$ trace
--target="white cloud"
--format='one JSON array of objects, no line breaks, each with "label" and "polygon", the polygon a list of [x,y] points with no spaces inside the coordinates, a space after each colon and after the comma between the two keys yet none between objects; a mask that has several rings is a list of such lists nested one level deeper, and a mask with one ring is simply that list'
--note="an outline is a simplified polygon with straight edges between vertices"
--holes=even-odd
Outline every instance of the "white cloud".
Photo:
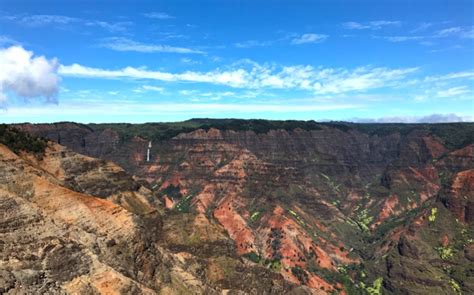
[{"label": "white cloud", "polygon": [[152,13],[147,13],[143,14],[145,17],[155,19],[159,19],[163,20],[168,19],[173,19],[174,17],[166,13],[160,12],[150,12]]},{"label": "white cloud", "polygon": [[246,95],[244,94],[238,94],[234,92],[230,91],[226,91],[206,92],[202,92],[195,90],[181,90],[178,92],[182,95],[187,96],[192,96],[191,101],[201,101],[203,97],[204,98],[208,100],[212,100],[216,101],[226,97],[241,98]]},{"label": "white cloud", "polygon": [[84,23],[87,26],[96,26],[104,29],[108,31],[113,33],[116,32],[121,32],[126,31],[129,26],[133,24],[132,22],[121,22],[113,23],[102,21],[88,21]]},{"label": "white cloud", "polygon": [[443,75],[433,76],[429,76],[424,79],[425,82],[433,82],[451,80],[460,79],[464,79],[473,80],[474,78],[474,71],[464,71],[460,72],[454,72]]},{"label": "white cloud", "polygon": [[328,35],[321,34],[307,33],[309,34],[304,34],[297,38],[295,38],[290,42],[293,44],[300,45],[298,44],[317,43],[322,42],[328,38]]},{"label": "white cloud", "polygon": [[258,89],[263,88],[288,89],[298,89],[312,91],[317,94],[333,94],[349,92],[357,92],[397,85],[418,69],[416,68],[404,68],[398,69],[366,67],[360,67],[352,70],[337,68],[327,68],[298,65],[281,67],[262,65],[249,61],[250,68],[243,65],[225,70],[217,69],[207,72],[197,72],[191,71],[176,73],[149,70],[145,68],[128,67],[116,70],[111,70],[87,67],[77,64],[60,67],[59,71],[62,75],[80,77],[115,79],[119,78],[126,79],[137,79],[154,80],[170,82],[184,82],[203,83],[228,86],[238,88]]},{"label": "white cloud", "polygon": [[42,56],[33,56],[33,52],[26,50],[19,46],[14,46],[4,49],[0,49],[0,99],[5,101],[9,92],[19,96],[28,98],[37,97],[45,97],[49,100],[53,99],[58,91],[60,79],[57,74],[58,64],[55,59],[49,60]]},{"label": "white cloud", "polygon": [[163,87],[153,86],[148,85],[144,85],[141,87],[145,90],[150,91],[163,92],[164,90],[164,88]]},{"label": "white cloud", "polygon": [[459,115],[451,113],[452,114],[433,114],[425,116],[390,116],[379,118],[374,119],[370,118],[353,118],[348,120],[348,121],[360,123],[440,123],[463,122],[474,122],[474,116],[464,115]]},{"label": "white cloud", "polygon": [[182,63],[190,65],[201,64],[201,62],[199,61],[194,60],[190,58],[184,57],[185,58],[181,58],[180,60]]},{"label": "white cloud", "polygon": [[410,33],[412,33],[412,34],[421,32],[425,31],[429,28],[433,26],[433,24],[428,22],[422,22],[424,23],[420,23],[416,28],[411,30]]},{"label": "white cloud", "polygon": [[11,45],[15,44],[19,44],[20,43],[15,40],[7,36],[4,36],[0,35],[0,46]]},{"label": "white cloud", "polygon": [[130,51],[146,53],[166,52],[167,53],[192,54],[204,54],[203,51],[187,48],[181,47],[176,47],[167,45],[151,44],[142,43],[131,40],[126,38],[118,37],[105,38],[99,46],[117,51]]},{"label": "white cloud", "polygon": [[452,27],[440,30],[436,32],[435,37],[441,38],[450,37],[457,37],[467,39],[473,39],[474,37],[474,26],[469,28],[456,27]]},{"label": "white cloud", "polygon": [[248,41],[239,42],[234,44],[235,47],[240,48],[246,48],[259,47],[263,47],[270,46],[276,42],[274,41],[266,41],[250,40],[246,40]]},{"label": "white cloud", "polygon": [[425,39],[425,37],[421,36],[375,36],[375,38],[382,39],[384,39],[390,42],[397,43],[409,41],[420,41]]},{"label": "white cloud", "polygon": [[452,87],[448,89],[444,90],[441,90],[437,92],[437,96],[442,98],[453,97],[459,97],[471,92],[469,87],[467,86],[459,86],[457,87]]},{"label": "white cloud", "polygon": [[441,30],[440,30],[435,34],[440,37],[445,37],[455,35],[461,32],[463,30],[459,27],[450,27],[452,28],[448,28]]},{"label": "white cloud", "polygon": [[60,15],[48,15],[44,14],[42,15],[37,15],[15,16],[14,18],[15,20],[27,26],[43,26],[53,24],[53,25],[62,24],[68,24],[81,21],[81,19],[73,17],[66,16]]},{"label": "white cloud", "polygon": [[11,15],[3,16],[0,18],[10,21],[18,23],[24,26],[33,27],[41,27],[51,25],[62,27],[62,26],[73,25],[80,25],[92,27],[99,27],[108,31],[113,32],[118,32],[125,31],[127,27],[133,24],[132,22],[110,22],[99,20],[90,20],[81,18],[59,15],[37,14],[39,15]]},{"label": "white cloud", "polygon": [[345,28],[355,30],[365,30],[363,29],[378,30],[384,28],[382,27],[396,26],[400,26],[402,22],[398,21],[394,21],[381,20],[377,21],[365,22],[363,23],[351,21],[350,22],[346,22],[342,24]]}]

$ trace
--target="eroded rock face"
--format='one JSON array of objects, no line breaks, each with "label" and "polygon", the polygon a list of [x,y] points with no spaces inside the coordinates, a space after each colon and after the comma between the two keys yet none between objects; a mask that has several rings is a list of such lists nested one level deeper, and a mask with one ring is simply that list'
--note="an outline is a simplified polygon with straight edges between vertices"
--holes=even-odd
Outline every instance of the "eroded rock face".
[{"label": "eroded rock face", "polygon": [[[145,284],[150,290],[192,289],[199,293],[230,289],[248,292],[287,292],[292,284],[306,285],[312,292],[350,294],[367,291],[381,277],[384,293],[407,294],[433,294],[438,289],[447,294],[453,293],[453,281],[465,292],[472,292],[472,273],[466,263],[472,253],[472,193],[473,145],[468,143],[456,149],[448,146],[424,128],[414,128],[405,133],[392,132],[382,135],[369,135],[360,131],[326,127],[316,130],[271,130],[265,133],[211,129],[199,129],[167,139],[153,141],[150,163],[145,158],[148,139],[133,135],[122,139],[114,128],[96,129],[89,126],[71,124],[29,125],[21,127],[32,133],[60,140],[73,150],[119,164],[124,170],[109,162],[99,162],[77,156],[66,156],[67,160],[58,160],[59,156],[46,156],[43,163],[62,162],[59,169],[46,169],[61,184],[80,193],[92,194],[119,205],[138,216],[156,210],[165,214],[162,236],[159,240],[161,257],[169,263],[166,271],[161,271],[159,287]],[[140,283],[156,280],[152,275],[145,275]],[[251,281],[260,276],[266,278],[261,285]],[[143,258],[140,266],[154,268]],[[68,139],[66,130],[78,137]],[[445,254],[450,246],[456,255]],[[178,280],[189,282],[189,286],[179,285]],[[285,278],[285,284],[277,284],[278,278]],[[440,243],[440,235],[448,235]],[[305,287],[294,292],[305,292]],[[66,174],[75,175],[71,180]]]},{"label": "eroded rock face", "polygon": [[[198,243],[184,235],[184,242],[179,236],[179,228],[183,227],[181,215],[177,215],[179,227],[175,229],[169,220],[164,229],[161,213],[164,209],[159,198],[154,192],[137,182],[121,168],[112,163],[78,154],[50,141],[42,157],[24,152],[15,154],[5,146],[0,145],[0,281],[0,292],[8,294],[26,293],[119,294],[219,294],[225,290],[238,290],[253,294],[272,293],[284,293],[295,287],[283,281],[281,276],[263,267],[245,264],[235,253],[235,247],[222,228],[210,222],[204,215],[190,218],[195,224],[194,230],[199,230]],[[208,270],[213,265],[214,271],[225,275],[216,280]]]},{"label": "eroded rock face", "polygon": [[447,192],[447,200],[446,202],[447,206],[455,215],[461,222],[472,223],[474,220],[474,168],[469,170],[461,171],[455,175],[451,185]]}]

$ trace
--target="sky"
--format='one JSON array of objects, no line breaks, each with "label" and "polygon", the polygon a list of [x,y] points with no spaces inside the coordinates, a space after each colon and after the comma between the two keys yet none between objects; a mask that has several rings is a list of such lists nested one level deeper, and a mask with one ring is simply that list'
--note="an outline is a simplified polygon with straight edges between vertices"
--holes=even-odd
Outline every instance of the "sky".
[{"label": "sky", "polygon": [[316,120],[341,120],[361,122],[433,122],[474,120],[474,1],[454,0],[400,0],[240,1],[48,1],[0,0],[0,122],[127,122],[131,123],[186,120],[192,118],[246,118]]}]

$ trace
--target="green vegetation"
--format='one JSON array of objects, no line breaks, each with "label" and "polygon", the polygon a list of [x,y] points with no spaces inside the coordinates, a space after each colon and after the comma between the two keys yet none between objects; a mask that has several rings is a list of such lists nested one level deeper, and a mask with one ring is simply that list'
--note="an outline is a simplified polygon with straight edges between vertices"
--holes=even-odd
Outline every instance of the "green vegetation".
[{"label": "green vegetation", "polygon": [[396,133],[406,135],[415,129],[423,129],[442,140],[448,148],[460,148],[474,142],[474,123],[449,123],[427,124],[413,124],[391,123],[369,124],[352,124],[346,123],[352,128],[369,135],[385,136]]},{"label": "green vegetation", "polygon": [[282,266],[280,260],[274,260],[270,261],[269,265],[270,269],[272,269],[274,271],[278,272],[280,271]]},{"label": "green vegetation", "polygon": [[286,210],[289,212],[291,216],[293,216],[300,225],[306,228],[307,226],[307,225],[297,213],[290,209]]},{"label": "green vegetation", "polygon": [[246,131],[252,131],[256,133],[266,133],[271,130],[283,129],[289,131],[299,128],[305,130],[317,130],[321,129],[322,124],[311,121],[299,121],[289,120],[285,121],[267,120],[253,120],[231,119],[192,119],[183,122],[163,123],[128,124],[124,123],[114,124],[88,124],[89,127],[96,130],[101,130],[110,128],[118,132],[122,140],[135,136],[139,136],[151,140],[165,140],[170,139],[181,133],[191,132],[197,129],[209,130],[211,128],[215,128],[221,130]]},{"label": "green vegetation", "polygon": [[43,154],[47,146],[46,140],[39,138],[31,136],[28,134],[13,127],[4,124],[0,124],[0,143],[6,146],[14,152],[17,153],[21,151],[31,152],[37,154]]},{"label": "green vegetation", "polygon": [[431,212],[429,216],[428,215],[428,219],[430,222],[434,222],[436,220],[436,216],[438,209],[436,208],[431,208]]},{"label": "green vegetation", "polygon": [[366,209],[361,210],[363,211],[358,212],[356,217],[356,221],[358,225],[363,231],[368,232],[369,230],[369,226],[373,219],[373,217],[369,215],[368,214],[368,210]]},{"label": "green vegetation", "polygon": [[175,206],[175,210],[181,213],[190,213],[191,205],[191,201],[194,196],[194,194],[190,194],[184,198]]},{"label": "green vegetation", "polygon": [[294,266],[296,267],[292,267],[291,270],[292,274],[303,284],[305,284],[307,283],[309,278],[307,273],[300,267],[298,266]]},{"label": "green vegetation", "polygon": [[369,295],[380,295],[382,294],[381,290],[383,281],[383,278],[382,277],[378,277],[373,283],[372,287],[367,287],[366,290]]},{"label": "green vegetation", "polygon": [[443,247],[445,246],[440,246],[435,248],[438,252],[439,255],[441,259],[446,260],[447,260],[453,257],[454,253],[454,250],[449,246]]},{"label": "green vegetation", "polygon": [[454,279],[450,279],[450,284],[452,288],[455,293],[460,295],[461,293],[462,295],[461,288],[458,282],[457,283]]},{"label": "green vegetation", "polygon": [[290,131],[297,128],[309,131],[312,130],[320,130],[324,127],[334,128],[346,132],[354,130],[373,136],[387,136],[396,133],[406,135],[415,129],[421,129],[441,139],[448,148],[459,148],[474,142],[474,123],[456,123],[422,124],[380,123],[376,124],[364,123],[332,122],[299,121],[291,120],[254,120],[232,119],[193,119],[182,122],[162,123],[128,124],[124,123],[116,124],[95,124],[83,125],[87,128],[95,130],[102,130],[107,128],[111,128],[119,133],[121,139],[126,139],[136,135],[151,140],[167,140],[181,133],[190,132],[200,128],[207,130],[211,128],[215,128],[221,130],[246,131],[252,131],[258,134],[262,133],[266,133],[272,130],[285,130]]},{"label": "green vegetation", "polygon": [[262,216],[263,212],[264,212],[263,209],[259,209],[261,210],[258,210],[252,213],[250,217],[250,221],[251,223],[255,223],[259,221]]},{"label": "green vegetation", "polygon": [[250,260],[255,263],[259,263],[261,260],[260,254],[259,256],[258,254],[254,252],[252,252],[244,254],[244,257],[248,258]]}]

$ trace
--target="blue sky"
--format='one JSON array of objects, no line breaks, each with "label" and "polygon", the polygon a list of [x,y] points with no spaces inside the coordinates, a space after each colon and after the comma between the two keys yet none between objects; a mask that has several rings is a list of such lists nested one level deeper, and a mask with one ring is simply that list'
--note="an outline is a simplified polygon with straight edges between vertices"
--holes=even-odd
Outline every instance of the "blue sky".
[{"label": "blue sky", "polygon": [[474,1],[348,1],[119,1],[52,1],[0,1],[0,72],[0,122],[43,122],[66,121],[91,122],[131,122],[176,121],[197,117],[338,120],[419,121],[474,120]]}]

